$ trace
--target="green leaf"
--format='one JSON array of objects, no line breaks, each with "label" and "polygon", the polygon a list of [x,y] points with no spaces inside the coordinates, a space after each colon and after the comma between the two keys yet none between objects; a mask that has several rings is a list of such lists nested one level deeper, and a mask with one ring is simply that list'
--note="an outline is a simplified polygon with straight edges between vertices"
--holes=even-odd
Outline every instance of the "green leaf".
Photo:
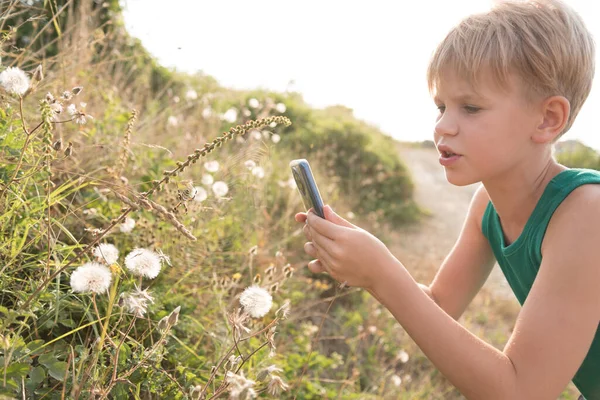
[{"label": "green leaf", "polygon": [[21,378],[26,376],[29,372],[30,367],[29,364],[25,363],[11,363],[5,371],[7,376]]},{"label": "green leaf", "polygon": [[38,366],[34,368],[33,368],[29,375],[29,382],[35,385],[39,384],[40,383],[46,378],[46,374],[44,369],[42,366]]},{"label": "green leaf", "polygon": [[55,361],[47,366],[49,375],[56,379],[60,381],[64,380],[68,364],[66,362],[62,361]]}]

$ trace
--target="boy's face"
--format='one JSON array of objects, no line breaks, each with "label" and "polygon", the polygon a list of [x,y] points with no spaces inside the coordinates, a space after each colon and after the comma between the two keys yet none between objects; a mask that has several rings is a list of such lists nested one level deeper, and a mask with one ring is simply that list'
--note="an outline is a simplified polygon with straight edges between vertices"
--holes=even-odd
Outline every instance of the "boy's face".
[{"label": "boy's face", "polygon": [[509,87],[504,90],[494,84],[490,74],[482,73],[476,92],[471,84],[452,71],[442,75],[433,100],[440,111],[436,120],[434,139],[440,153],[440,163],[444,166],[447,178],[450,183],[461,186],[497,178],[519,166],[526,167],[534,146],[530,138],[540,120],[531,103],[528,103],[518,85],[518,78],[510,76]]}]

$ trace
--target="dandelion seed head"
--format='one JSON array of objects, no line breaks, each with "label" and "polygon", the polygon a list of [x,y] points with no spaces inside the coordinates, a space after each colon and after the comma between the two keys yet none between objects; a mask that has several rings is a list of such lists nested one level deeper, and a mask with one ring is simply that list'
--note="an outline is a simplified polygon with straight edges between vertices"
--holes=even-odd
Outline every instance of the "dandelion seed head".
[{"label": "dandelion seed head", "polygon": [[76,108],[75,104],[70,104],[67,108],[67,113],[68,111],[69,115],[74,116],[77,114],[78,114],[77,108]]},{"label": "dandelion seed head", "polygon": [[210,118],[213,114],[211,107],[206,107],[208,108],[204,108],[202,112],[202,117],[206,119]]},{"label": "dandelion seed head", "polygon": [[198,202],[202,202],[206,200],[208,196],[208,193],[205,188],[200,186],[196,186],[195,188],[196,192],[196,196],[194,197],[194,201]]},{"label": "dandelion seed head", "polygon": [[168,126],[172,126],[173,127],[177,126],[179,122],[177,117],[175,116],[169,116],[167,120],[167,122]]},{"label": "dandelion seed head", "polygon": [[394,386],[399,387],[402,383],[402,381],[401,377],[397,375],[393,375],[391,378],[391,381]]},{"label": "dandelion seed head", "polygon": [[219,169],[219,162],[215,160],[211,160],[213,161],[209,161],[204,164],[204,167],[206,171],[213,173],[217,172]]},{"label": "dandelion seed head", "polygon": [[260,166],[257,166],[252,169],[252,175],[253,175],[260,179],[264,178],[265,174],[264,168]]},{"label": "dandelion seed head", "polygon": [[119,228],[122,233],[129,233],[134,229],[135,225],[136,224],[134,219],[129,217],[126,217],[124,221],[120,224]]},{"label": "dandelion seed head", "polygon": [[134,275],[146,277],[153,280],[159,273],[161,269],[161,260],[159,255],[150,250],[142,248],[136,248],[127,255],[125,259],[125,265]]},{"label": "dandelion seed head", "polygon": [[258,108],[260,106],[260,102],[255,98],[250,98],[248,102],[249,107],[254,108]]},{"label": "dandelion seed head", "polygon": [[397,355],[396,357],[400,362],[404,363],[408,362],[409,358],[410,358],[408,353],[404,350],[400,350]]},{"label": "dandelion seed head", "polygon": [[0,73],[0,85],[9,93],[21,96],[26,93],[30,86],[30,80],[26,73],[22,70],[17,67],[9,67]]},{"label": "dandelion seed head", "polygon": [[246,117],[247,117],[251,116],[252,112],[249,109],[245,108],[242,110],[242,114]]},{"label": "dandelion seed head", "polygon": [[275,109],[280,113],[284,113],[286,111],[286,107],[284,103],[278,103],[277,105],[276,103]]},{"label": "dandelion seed head", "polygon": [[212,189],[214,193],[217,197],[222,197],[226,195],[228,193],[229,189],[228,185],[225,182],[221,181],[217,181],[212,185]]},{"label": "dandelion seed head", "polygon": [[276,144],[280,142],[281,139],[280,135],[276,134],[273,134],[271,137],[272,142]]},{"label": "dandelion seed head", "polygon": [[198,97],[196,90],[190,89],[186,91],[185,96],[186,100],[192,101],[197,99]]},{"label": "dandelion seed head", "polygon": [[274,128],[277,126],[277,122],[271,122],[269,125],[269,127]]},{"label": "dandelion seed head", "polygon": [[208,186],[213,184],[214,183],[214,179],[212,175],[208,174],[204,174],[202,177],[201,182],[203,185],[207,185]]},{"label": "dandelion seed head", "polygon": [[104,263],[108,265],[111,265],[117,262],[119,254],[117,247],[112,244],[107,243],[103,243],[95,247],[93,253],[96,258],[99,262]]},{"label": "dandelion seed head", "polygon": [[242,293],[240,297],[240,303],[251,317],[256,318],[260,318],[266,315],[270,310],[272,306],[272,297],[269,292],[258,286],[254,285],[246,288]]},{"label": "dandelion seed head", "polygon": [[224,113],[222,117],[223,119],[224,120],[230,123],[234,123],[237,120],[238,116],[238,110],[234,108],[230,108]]},{"label": "dandelion seed head", "polygon": [[257,130],[252,130],[251,133],[251,137],[256,140],[260,140],[262,139],[262,135],[261,131]]},{"label": "dandelion seed head", "polygon": [[267,392],[273,396],[277,396],[282,393],[280,392],[287,391],[289,387],[278,375],[271,375],[271,377],[268,383],[267,388]]},{"label": "dandelion seed head", "polygon": [[137,285],[133,291],[129,293],[125,293],[121,294],[123,303],[122,306],[137,317],[142,318],[147,311],[148,303],[154,303],[154,298],[148,293],[147,289],[141,290]]},{"label": "dandelion seed head", "polygon": [[245,161],[244,165],[248,170],[252,170],[256,165],[255,161],[251,160],[246,160],[248,161]]},{"label": "dandelion seed head", "polygon": [[71,274],[70,283],[72,290],[79,293],[90,292],[101,294],[107,292],[112,278],[110,270],[105,266],[95,262],[89,262],[79,267]]}]

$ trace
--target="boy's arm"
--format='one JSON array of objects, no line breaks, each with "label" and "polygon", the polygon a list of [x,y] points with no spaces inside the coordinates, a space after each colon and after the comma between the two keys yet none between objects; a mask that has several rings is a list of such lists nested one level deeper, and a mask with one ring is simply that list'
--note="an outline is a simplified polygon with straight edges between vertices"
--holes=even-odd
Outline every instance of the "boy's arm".
[{"label": "boy's arm", "polygon": [[493,268],[495,260],[489,243],[482,233],[481,226],[482,217],[489,201],[489,197],[483,186],[480,186],[474,194],[458,240],[442,264],[430,286],[419,284],[422,290],[453,318],[458,320],[485,282]]},{"label": "boy's arm", "polygon": [[556,399],[577,371],[589,349],[600,320],[600,293],[597,289],[600,275],[596,253],[600,212],[600,187],[587,185],[574,191],[555,212],[547,230],[543,246],[543,260],[535,282],[521,311],[512,334],[504,350],[500,351],[474,335],[449,316],[426,295],[397,260],[384,266],[387,270],[385,277],[369,290],[390,311],[436,367],[469,399]]}]

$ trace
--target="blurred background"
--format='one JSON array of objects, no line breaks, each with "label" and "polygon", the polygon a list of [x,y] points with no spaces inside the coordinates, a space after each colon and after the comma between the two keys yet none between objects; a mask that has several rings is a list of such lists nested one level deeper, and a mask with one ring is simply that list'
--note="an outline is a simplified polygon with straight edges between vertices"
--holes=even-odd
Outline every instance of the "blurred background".
[{"label": "blurred background", "polygon": [[[200,70],[212,76],[225,86],[241,89],[262,88],[279,91],[292,90],[299,92],[311,106],[322,107],[339,104],[351,108],[356,116],[378,127],[386,134],[403,141],[419,141],[431,139],[436,110],[427,90],[425,74],[429,57],[450,28],[465,16],[488,9],[494,2],[489,0],[432,0],[397,3],[392,1],[376,0],[372,2],[331,0],[327,1],[310,0],[299,2],[268,0],[248,2],[231,0],[217,1],[171,0],[168,6],[161,0],[124,0],[124,19],[128,32],[141,40],[144,46],[165,66],[192,73]],[[600,84],[597,78],[590,94],[573,127],[561,140],[576,139],[595,149],[600,149],[600,134],[595,116],[596,110],[600,109]],[[584,0],[564,0],[580,13],[595,38],[600,38],[600,3]],[[595,57],[600,61],[600,50]]]}]

